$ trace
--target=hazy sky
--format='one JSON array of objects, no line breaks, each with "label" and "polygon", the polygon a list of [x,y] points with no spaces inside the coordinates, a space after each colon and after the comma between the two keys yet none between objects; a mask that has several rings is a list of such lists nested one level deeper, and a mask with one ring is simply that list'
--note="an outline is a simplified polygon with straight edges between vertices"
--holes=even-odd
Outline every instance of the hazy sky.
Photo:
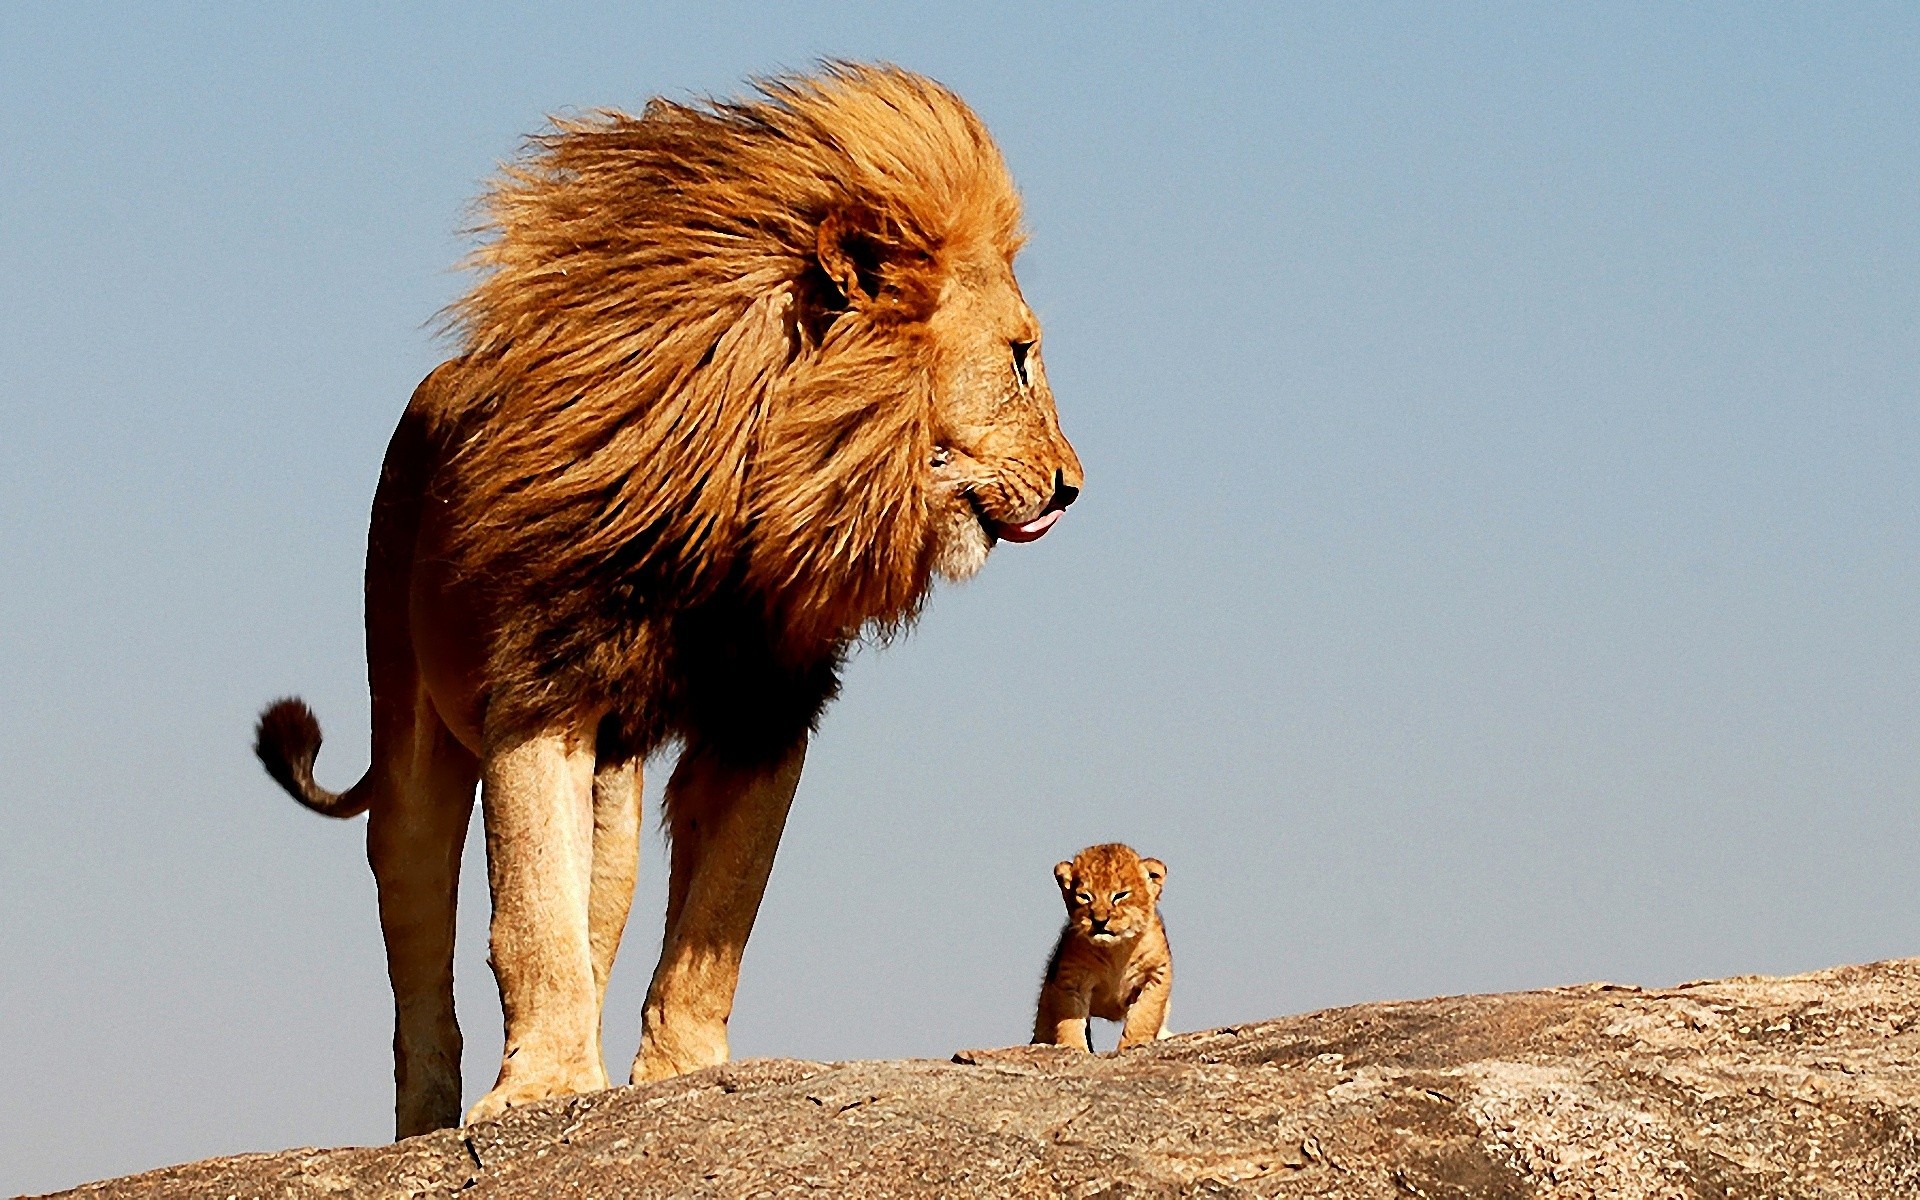
[{"label": "hazy sky", "polygon": [[[344,787],[367,761],[359,585],[366,510],[384,444],[412,386],[444,353],[431,318],[453,295],[479,185],[551,111],[735,90],[745,76],[833,56],[892,59],[968,96],[1000,138],[1030,206],[1022,282],[1046,324],[1048,373],[1089,475],[1084,500],[1044,542],[1001,549],[977,581],[939,594],[914,637],[858,657],[813,753],[750,953],[733,1026],[738,1055],[925,1056],[1022,1040],[1059,910],[1050,865],[1086,843],[1120,838],[1167,860],[1176,1030],[1374,999],[1611,979],[1655,983],[1920,953],[1920,620],[1920,16],[1912,6],[1256,6],[1238,9],[834,5],[647,12],[635,6],[339,6],[323,17],[241,5],[0,7],[0,1024],[7,1044],[0,1191],[34,1190],[220,1152],[384,1139],[391,1130],[390,1004],[361,829],[301,811],[252,762],[249,723],[264,700],[297,689],[327,724],[321,780]],[[500,1047],[479,856],[470,855],[459,969],[470,1101],[490,1083]],[[609,1005],[608,1057],[623,1077],[658,939],[664,856],[649,833],[634,918]]]}]

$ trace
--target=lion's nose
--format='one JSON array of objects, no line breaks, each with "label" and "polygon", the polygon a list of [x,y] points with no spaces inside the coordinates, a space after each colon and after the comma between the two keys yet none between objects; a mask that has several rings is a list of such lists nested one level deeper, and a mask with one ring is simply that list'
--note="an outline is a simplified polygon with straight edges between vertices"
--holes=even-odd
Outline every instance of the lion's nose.
[{"label": "lion's nose", "polygon": [[1080,488],[1076,483],[1068,483],[1064,471],[1057,469],[1054,491],[1047,507],[1051,509],[1065,509],[1075,501],[1080,493]]}]

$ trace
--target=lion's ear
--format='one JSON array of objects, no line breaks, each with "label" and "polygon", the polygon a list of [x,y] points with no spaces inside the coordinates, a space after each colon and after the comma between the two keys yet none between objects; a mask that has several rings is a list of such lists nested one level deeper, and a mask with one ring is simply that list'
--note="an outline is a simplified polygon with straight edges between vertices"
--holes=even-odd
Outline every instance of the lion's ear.
[{"label": "lion's ear", "polygon": [[884,245],[868,214],[852,209],[839,209],[829,214],[817,231],[816,252],[820,268],[853,308],[870,303],[880,295]]},{"label": "lion's ear", "polygon": [[1155,858],[1146,858],[1141,860],[1141,866],[1145,871],[1156,899],[1161,892],[1167,873],[1166,865],[1162,861]]},{"label": "lion's ear", "polygon": [[1068,861],[1063,861],[1055,865],[1053,872],[1059,886],[1063,893],[1069,893],[1073,890],[1072,877],[1072,863]]}]

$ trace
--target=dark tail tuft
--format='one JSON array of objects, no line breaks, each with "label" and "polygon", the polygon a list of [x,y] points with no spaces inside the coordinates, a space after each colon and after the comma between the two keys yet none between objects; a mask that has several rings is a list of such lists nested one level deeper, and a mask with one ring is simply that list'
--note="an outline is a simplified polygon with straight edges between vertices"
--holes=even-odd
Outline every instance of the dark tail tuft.
[{"label": "dark tail tuft", "polygon": [[301,804],[322,815],[339,818],[356,816],[367,808],[363,787],[357,786],[344,793],[334,793],[317,785],[312,770],[322,743],[322,731],[316,716],[303,701],[293,696],[274,701],[263,711],[256,727],[255,753],[270,776]]}]

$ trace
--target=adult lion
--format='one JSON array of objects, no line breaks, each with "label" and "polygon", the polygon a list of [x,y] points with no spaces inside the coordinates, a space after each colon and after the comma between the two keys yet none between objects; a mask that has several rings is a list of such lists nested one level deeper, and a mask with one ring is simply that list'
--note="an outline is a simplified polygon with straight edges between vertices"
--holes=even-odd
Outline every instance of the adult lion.
[{"label": "adult lion", "polygon": [[262,714],[256,750],[270,774],[308,808],[338,818],[369,811],[368,841],[396,1006],[397,1132],[404,1137],[459,1120],[461,1043],[451,994],[455,896],[462,843],[479,781],[492,897],[491,950],[505,1015],[505,1052],[496,1084],[467,1114],[474,1121],[540,1098],[607,1086],[598,1034],[605,985],[628,912],[636,870],[641,761],[668,740],[685,747],[665,792],[670,871],[664,947],[648,993],[633,1078],[656,1079],[720,1063],[741,960],[814,727],[855,638],[910,622],[935,576],[968,577],[997,541],[1040,537],[1079,492],[1082,467],[1061,432],[1039,354],[1040,329],[1011,271],[1021,239],[1018,198],[995,144],[968,106],[936,82],[893,68],[833,64],[819,75],[763,81],[752,100],[696,106],[654,100],[639,118],[612,112],[559,123],[491,188],[484,277],[454,310],[463,348],[418,387],[389,446],[372,511],[365,587],[373,761],[362,780],[338,795],[313,782],[320,727],[300,700],[280,700]]}]

